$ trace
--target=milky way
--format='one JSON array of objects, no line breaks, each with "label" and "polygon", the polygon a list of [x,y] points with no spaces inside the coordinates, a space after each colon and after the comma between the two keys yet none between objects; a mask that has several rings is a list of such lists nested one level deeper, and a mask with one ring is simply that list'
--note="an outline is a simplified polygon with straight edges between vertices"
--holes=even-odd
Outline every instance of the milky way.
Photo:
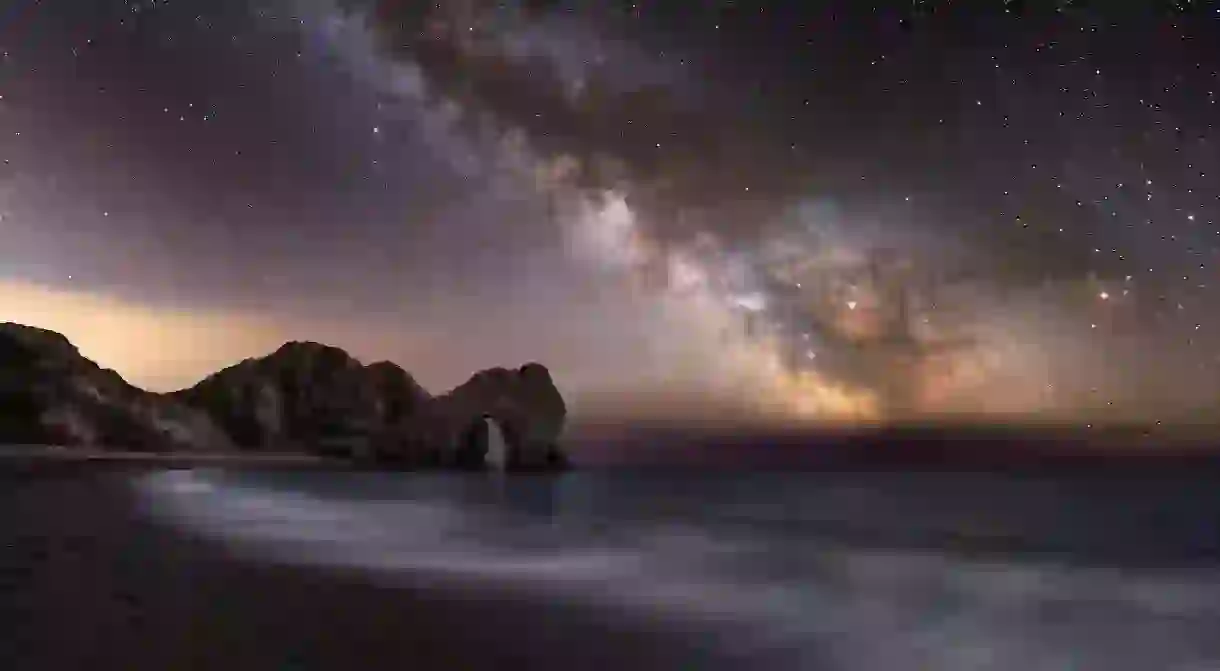
[{"label": "milky way", "polygon": [[[818,175],[791,153],[781,137],[753,118],[734,92],[673,65],[698,65],[699,50],[658,55],[642,41],[627,41],[595,6],[564,5],[543,9],[479,2],[424,5],[391,1],[311,9],[331,18],[332,39],[363,45],[387,82],[413,82],[390,90],[412,96],[432,118],[446,117],[441,140],[466,151],[450,153],[476,170],[531,175],[532,186],[553,202],[553,216],[573,256],[597,267],[607,282],[628,281],[637,299],[654,303],[660,313],[647,325],[667,366],[682,360],[699,385],[749,402],[756,410],[788,417],[866,421],[966,414],[1061,416],[1157,402],[1157,372],[1116,348],[1101,352],[1092,341],[1097,324],[1080,329],[1081,304],[1112,299],[1095,278],[1055,277],[1050,261],[1036,283],[1008,276],[991,265],[995,252],[911,211],[871,217],[836,212],[831,199],[817,194]],[[1153,340],[1143,334],[1127,347],[1147,348]]]},{"label": "milky way", "polygon": [[[38,2],[20,3],[0,20],[0,153],[4,153],[0,267],[6,317],[63,329],[89,353],[144,383],[184,386],[231,359],[262,354],[283,339],[326,339],[364,358],[394,358],[434,388],[460,383],[475,368],[528,359],[546,360],[580,413],[618,406],[629,415],[724,417],[733,413],[842,422],[1001,416],[1008,420],[1197,422],[1220,399],[1220,324],[1210,276],[1220,245],[1212,125],[1220,59],[1205,39],[1217,19],[1202,12],[1154,8],[931,3],[409,2],[402,0],[268,0],[257,3],[105,3],[51,13]],[[122,340],[118,314],[167,323],[155,362]],[[224,331],[234,332],[203,355],[168,333]]]}]

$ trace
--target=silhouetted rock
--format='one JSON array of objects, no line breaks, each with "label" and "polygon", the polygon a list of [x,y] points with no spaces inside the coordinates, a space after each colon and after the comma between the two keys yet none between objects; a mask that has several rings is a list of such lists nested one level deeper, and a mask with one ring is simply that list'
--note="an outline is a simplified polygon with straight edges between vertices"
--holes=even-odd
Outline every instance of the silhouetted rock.
[{"label": "silhouetted rock", "polygon": [[102,368],[86,358],[62,335],[51,331],[10,323],[0,323],[0,443],[76,446],[155,451],[192,450],[222,450],[232,446],[227,437],[206,415],[162,396],[144,391],[127,383],[114,371]]},{"label": "silhouetted rock", "polygon": [[433,399],[403,368],[385,361],[365,366],[341,349],[311,342],[289,342],[268,356],[246,360],[217,372],[192,387],[168,394],[148,393],[125,382],[115,371],[101,368],[84,357],[59,333],[13,324],[0,324],[0,444],[81,445],[149,451],[231,449],[295,451],[368,460],[385,466],[482,468],[487,465],[489,418],[499,433],[494,444],[505,446],[494,461],[510,470],[554,470],[568,465],[559,443],[566,417],[566,406],[546,367],[533,362],[515,370],[495,368],[479,372],[450,392]]},{"label": "silhouetted rock", "polygon": [[244,449],[297,450],[341,456],[363,456],[371,452],[374,441],[388,423],[402,422],[429,396],[405,371],[388,361],[365,366],[339,348],[308,342],[289,342],[267,357],[246,360],[212,375],[191,388],[172,394],[178,399],[211,415]]},{"label": "silhouetted rock", "polygon": [[379,453],[392,460],[431,462],[463,468],[478,468],[484,465],[487,441],[484,417],[493,418],[502,431],[508,450],[507,467],[511,470],[548,470],[565,467],[568,460],[558,446],[566,418],[566,406],[547,369],[540,364],[530,363],[516,370],[497,368],[482,371],[448,393],[429,400],[418,412],[397,428],[393,435],[399,442],[383,445]]}]

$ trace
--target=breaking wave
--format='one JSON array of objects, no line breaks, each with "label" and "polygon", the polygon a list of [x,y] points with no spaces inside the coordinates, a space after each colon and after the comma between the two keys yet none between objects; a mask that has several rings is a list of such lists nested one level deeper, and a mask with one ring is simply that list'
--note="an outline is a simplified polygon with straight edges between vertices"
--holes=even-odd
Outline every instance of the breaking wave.
[{"label": "breaking wave", "polygon": [[[1109,537],[1087,519],[1105,513],[1045,492],[991,487],[993,500],[1025,494],[1019,513],[974,517],[974,535],[963,532],[949,549],[891,540],[962,526],[964,516],[933,512],[926,493],[946,488],[933,482],[924,493],[882,481],[829,483],[799,475],[731,479],[685,475],[644,478],[587,472],[557,479],[503,479],[454,475],[322,474],[246,474],[200,469],[157,473],[139,480],[136,487],[154,518],[222,542],[250,559],[362,570],[388,586],[407,585],[420,578],[502,585],[550,599],[569,599],[635,613],[686,628],[701,626],[715,630],[726,654],[748,660],[782,652],[793,668],[844,669],[935,668],[944,670],[1060,668],[1201,669],[1220,663],[1220,575],[1206,568],[1127,568],[1068,561],[1069,554],[1015,551],[974,552],[995,537],[977,530],[1005,524],[1018,535],[1038,532],[1031,520],[1059,512],[1057,526],[1079,532],[1059,535],[1087,548]],[[830,519],[850,520],[876,533],[834,534]],[[1143,542],[1167,545],[1172,537],[1149,535]]]}]

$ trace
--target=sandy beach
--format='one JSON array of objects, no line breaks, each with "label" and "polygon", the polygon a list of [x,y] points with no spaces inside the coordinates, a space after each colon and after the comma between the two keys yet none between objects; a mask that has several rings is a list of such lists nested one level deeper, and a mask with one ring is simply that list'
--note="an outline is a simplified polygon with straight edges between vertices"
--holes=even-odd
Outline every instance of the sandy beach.
[{"label": "sandy beach", "polygon": [[220,546],[152,524],[136,512],[125,482],[135,472],[72,461],[44,461],[0,464],[0,630],[0,668],[11,669],[520,669],[575,668],[583,669],[714,668],[717,661],[702,653],[699,639],[663,634],[575,607],[532,603],[482,591],[447,588],[388,589],[370,584],[354,574],[246,562],[235,559]]}]

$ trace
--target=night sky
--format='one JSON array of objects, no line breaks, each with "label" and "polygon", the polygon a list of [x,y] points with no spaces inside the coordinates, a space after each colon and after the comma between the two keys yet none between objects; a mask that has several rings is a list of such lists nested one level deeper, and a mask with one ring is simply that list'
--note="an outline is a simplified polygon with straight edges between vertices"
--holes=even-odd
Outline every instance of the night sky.
[{"label": "night sky", "polygon": [[537,360],[548,365],[578,414],[691,420],[734,416],[826,422],[966,418],[1015,421],[1200,423],[1209,419],[1220,391],[1220,139],[1212,125],[1220,116],[1220,15],[1204,3],[1002,2],[637,2],[333,0],[174,0],[166,2],[15,0],[0,15],[0,318],[62,331],[88,356],[153,390],[179,389],[240,358],[265,354],[286,340],[318,340],[343,347],[364,361],[392,358],[435,392],[456,385],[478,368]]}]

